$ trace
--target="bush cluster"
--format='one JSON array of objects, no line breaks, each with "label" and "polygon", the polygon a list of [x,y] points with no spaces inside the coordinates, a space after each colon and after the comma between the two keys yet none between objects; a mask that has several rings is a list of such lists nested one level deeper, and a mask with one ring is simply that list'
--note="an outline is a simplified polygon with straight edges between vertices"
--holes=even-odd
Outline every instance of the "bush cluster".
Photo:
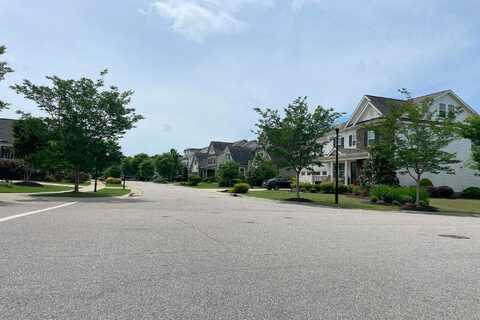
[{"label": "bush cluster", "polygon": [[108,184],[117,185],[121,185],[122,181],[120,178],[109,177],[105,179],[105,183]]},{"label": "bush cluster", "polygon": [[431,186],[427,188],[427,191],[430,197],[435,198],[451,198],[454,193],[454,190],[450,187],[446,186],[442,186],[436,187]]},{"label": "bush cluster", "polygon": [[[323,182],[319,184],[304,183],[300,183],[300,192],[322,193],[326,193],[331,194],[335,193],[335,183],[329,182]],[[348,186],[343,184],[339,184],[339,194],[349,193],[353,193],[354,189],[354,186]],[[361,187],[358,187],[354,190],[360,194]],[[295,191],[296,189],[296,184],[292,184],[292,190]]]},{"label": "bush cluster", "polygon": [[203,181],[202,180],[199,176],[190,176],[187,182],[188,187],[189,186],[198,186],[199,183]]},{"label": "bush cluster", "polygon": [[157,175],[153,178],[152,182],[160,184],[167,184],[169,182],[168,179],[162,176],[158,175]]},{"label": "bush cluster", "polygon": [[424,178],[420,180],[420,186],[423,187],[433,187],[433,184],[431,180],[427,178]]},{"label": "bush cluster", "polygon": [[462,198],[471,199],[480,199],[480,188],[478,187],[468,187],[470,188],[466,188],[462,193]]},{"label": "bush cluster", "polygon": [[249,184],[245,183],[236,183],[231,190],[232,193],[240,194],[244,194],[248,193],[249,189],[251,188]]},{"label": "bush cluster", "polygon": [[[416,187],[402,187],[383,185],[378,185],[371,188],[370,193],[370,198],[372,202],[376,202],[380,200],[384,201],[386,203],[392,203],[394,202],[398,204],[413,203],[416,198]],[[429,199],[429,195],[425,189],[421,188],[420,193],[420,199],[428,205]]]}]

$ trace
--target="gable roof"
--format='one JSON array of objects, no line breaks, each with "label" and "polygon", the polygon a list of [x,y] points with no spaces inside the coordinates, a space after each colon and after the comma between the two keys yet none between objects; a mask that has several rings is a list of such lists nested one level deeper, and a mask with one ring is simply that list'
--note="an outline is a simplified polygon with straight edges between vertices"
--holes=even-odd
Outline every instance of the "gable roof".
[{"label": "gable roof", "polygon": [[13,129],[13,127],[15,120],[11,119],[0,118],[0,143],[4,143],[13,144],[14,140]]},{"label": "gable roof", "polygon": [[385,115],[389,114],[392,109],[395,108],[402,106],[406,101],[405,100],[390,98],[376,96],[370,95],[366,95],[367,99],[384,115]]},{"label": "gable roof", "polygon": [[218,154],[223,152],[227,146],[231,145],[232,143],[229,142],[213,141],[210,143],[210,147],[212,147],[215,153]]}]

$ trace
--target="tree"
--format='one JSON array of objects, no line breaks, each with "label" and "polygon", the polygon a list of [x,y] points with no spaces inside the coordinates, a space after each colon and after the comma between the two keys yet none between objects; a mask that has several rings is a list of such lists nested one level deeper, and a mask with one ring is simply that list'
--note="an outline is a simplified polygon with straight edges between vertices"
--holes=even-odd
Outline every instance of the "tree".
[{"label": "tree", "polygon": [[133,165],[133,158],[131,157],[126,157],[121,160],[121,165],[120,165],[123,176],[128,177],[135,177],[136,175],[136,171]]},{"label": "tree", "polygon": [[116,166],[117,170],[113,169],[109,171],[115,171],[115,175],[109,174],[105,174],[109,177],[113,177],[118,178],[121,176],[121,170],[119,164],[122,157],[121,148],[116,141],[101,141],[96,141],[96,142],[92,149],[93,153],[93,166],[92,170],[94,178],[94,192],[97,192],[97,183],[99,172],[102,172],[108,167],[112,168]]},{"label": "tree", "polygon": [[249,166],[246,172],[246,178],[248,182],[251,186],[261,186],[264,181],[275,177],[279,173],[275,165],[272,161],[264,159],[261,155],[257,155]]},{"label": "tree", "polygon": [[[14,71],[11,67],[9,67],[7,63],[3,61],[0,61],[0,81],[4,80],[7,73],[10,73]],[[7,108],[8,104],[9,103],[3,102],[5,101],[0,100],[0,111],[3,109]],[[6,51],[6,47],[4,46],[0,46],[0,56],[2,56]]]},{"label": "tree", "polygon": [[[436,174],[441,172],[450,173],[454,173],[450,165],[458,162],[456,159],[456,154],[444,151],[444,148],[452,142],[457,136],[458,126],[455,122],[455,117],[458,112],[451,112],[443,117],[431,108],[433,102],[432,99],[424,99],[422,102],[418,103],[412,99],[408,91],[403,89],[399,91],[406,96],[406,102],[399,107],[400,112],[393,114],[391,121],[395,121],[395,125],[398,129],[393,145],[395,149],[394,156],[394,160],[395,166],[399,169],[401,174],[407,174],[415,181],[416,187],[416,206],[420,208],[420,182],[424,173],[432,173]],[[386,129],[379,128],[380,138]]]},{"label": "tree", "polygon": [[168,179],[172,182],[174,181],[176,177],[182,174],[183,165],[181,161],[181,157],[179,153],[175,149],[171,149],[170,152],[157,156],[154,161],[156,172],[161,176]]},{"label": "tree", "polygon": [[476,115],[477,116],[472,116],[467,119],[467,123],[462,126],[462,133],[463,137],[471,140],[472,145],[471,147],[472,155],[473,169],[480,171],[480,116]]},{"label": "tree", "polygon": [[121,167],[118,165],[116,164],[111,166],[106,169],[104,174],[105,176],[106,177],[121,178],[122,172]]},{"label": "tree", "polygon": [[239,169],[239,165],[235,162],[231,161],[227,161],[225,162],[219,166],[218,173],[219,181],[219,185],[223,187],[229,187],[233,186],[234,182],[235,179],[239,179],[240,175]]},{"label": "tree", "polygon": [[398,185],[399,183],[397,175],[397,166],[395,162],[396,138],[399,131],[399,123],[398,119],[402,116],[400,109],[395,105],[391,105],[391,111],[388,115],[377,120],[372,124],[366,126],[365,130],[371,130],[375,132],[375,141],[368,146],[368,149],[370,156],[365,163],[365,176],[371,185],[381,184],[390,185]]},{"label": "tree", "polygon": [[[299,97],[290,104],[284,109],[285,114],[282,118],[278,110],[256,108],[255,111],[260,115],[260,119],[257,124],[259,140],[264,146],[269,154],[274,158],[278,160],[279,167],[294,170],[296,174],[297,181],[299,181],[300,172],[304,169],[310,169],[314,165],[320,165],[319,157],[323,155],[323,144],[320,139],[332,130],[334,122],[342,115],[331,109],[327,109],[318,105],[312,113],[308,110],[307,97]],[[300,199],[300,187],[297,183],[297,199]]]},{"label": "tree", "polygon": [[29,114],[22,114],[22,118],[16,121],[15,122],[13,127],[14,137],[14,141],[13,145],[16,157],[23,159],[24,163],[24,181],[29,182],[31,178],[31,173],[35,163],[41,162],[42,153],[48,145],[49,133],[46,123],[40,118],[33,117]]},{"label": "tree", "polygon": [[139,179],[140,177],[140,167],[141,163],[145,161],[150,159],[150,156],[148,154],[144,153],[141,153],[136,155],[132,158],[131,163],[132,170],[134,173],[135,178]]},{"label": "tree", "polygon": [[139,168],[138,174],[138,178],[143,181],[147,181],[151,179],[154,176],[155,172],[153,161],[149,158],[140,163]]},{"label": "tree", "polygon": [[107,73],[106,69],[100,74],[100,78],[96,80],[85,78],[77,80],[69,79],[65,80],[55,76],[46,78],[51,81],[52,86],[41,86],[35,85],[28,80],[24,80],[22,84],[11,86],[17,93],[23,94],[25,98],[34,101],[47,115],[45,120],[52,131],[56,147],[64,160],[73,168],[75,179],[75,192],[79,192],[79,180],[81,171],[88,172],[95,164],[94,158],[106,142],[116,142],[143,117],[136,114],[134,109],[128,108],[133,92],[129,90],[122,92],[116,87],[112,86],[105,90],[104,77]]}]

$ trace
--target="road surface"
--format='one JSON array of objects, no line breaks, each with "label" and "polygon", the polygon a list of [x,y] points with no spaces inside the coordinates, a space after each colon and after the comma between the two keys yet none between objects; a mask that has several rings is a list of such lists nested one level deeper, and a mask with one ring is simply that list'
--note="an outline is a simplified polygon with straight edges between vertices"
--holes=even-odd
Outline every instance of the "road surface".
[{"label": "road surface", "polygon": [[[385,319],[480,319],[480,218],[447,216],[343,210],[281,203],[249,198],[237,198],[216,192],[163,185],[135,183],[145,194],[137,198],[76,200],[50,198],[46,199],[0,195],[0,319]],[[471,239],[439,238],[440,234],[460,235]]]}]

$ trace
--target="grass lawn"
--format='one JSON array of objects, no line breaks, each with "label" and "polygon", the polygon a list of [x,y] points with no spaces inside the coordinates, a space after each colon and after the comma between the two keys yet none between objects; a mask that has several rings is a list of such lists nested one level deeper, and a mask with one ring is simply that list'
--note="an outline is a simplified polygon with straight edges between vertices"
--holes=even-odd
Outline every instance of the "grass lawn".
[{"label": "grass lawn", "polygon": [[202,182],[192,188],[203,189],[218,189],[220,188],[217,182]]},{"label": "grass lawn", "polygon": [[[396,211],[400,209],[395,206],[388,206],[372,204],[367,200],[361,198],[345,195],[339,195],[339,204],[341,208],[358,209],[378,210],[383,211]],[[284,200],[296,197],[296,193],[288,191],[254,191],[246,194],[251,197],[262,198],[276,200]],[[333,194],[313,193],[301,193],[301,197],[308,199],[318,204],[326,206],[335,207],[335,197]]]},{"label": "grass lawn", "polygon": [[439,209],[443,212],[459,213],[480,214],[480,200],[468,199],[434,199],[430,199],[430,204],[435,207]]},{"label": "grass lawn", "polygon": [[77,192],[79,193],[70,192],[55,194],[45,194],[41,196],[61,197],[82,198],[90,198],[111,197],[115,197],[122,196],[126,195],[130,193],[130,189],[125,189],[125,190],[118,188],[105,188],[98,190],[98,192]]},{"label": "grass lawn", "polygon": [[122,188],[123,186],[123,184],[105,184],[106,188]]},{"label": "grass lawn", "polygon": [[67,191],[72,189],[72,187],[68,186],[47,185],[43,185],[39,187],[25,186],[12,185],[8,185],[4,183],[0,183],[0,193],[33,193],[54,192]]},{"label": "grass lawn", "polygon": [[[467,216],[480,214],[480,200],[462,199],[436,199],[432,198],[430,201],[430,205],[441,210],[435,214]],[[359,209],[363,209],[385,211],[396,211],[400,210],[399,207],[391,205],[392,206],[380,205],[374,204],[365,199],[347,195],[340,195],[339,202],[341,208]],[[294,192],[284,191],[254,191],[248,193],[247,196],[276,200],[285,200],[291,198],[295,198],[296,194]],[[301,193],[302,197],[310,200],[318,204],[326,206],[335,207],[334,198],[334,194],[312,193]]]}]

